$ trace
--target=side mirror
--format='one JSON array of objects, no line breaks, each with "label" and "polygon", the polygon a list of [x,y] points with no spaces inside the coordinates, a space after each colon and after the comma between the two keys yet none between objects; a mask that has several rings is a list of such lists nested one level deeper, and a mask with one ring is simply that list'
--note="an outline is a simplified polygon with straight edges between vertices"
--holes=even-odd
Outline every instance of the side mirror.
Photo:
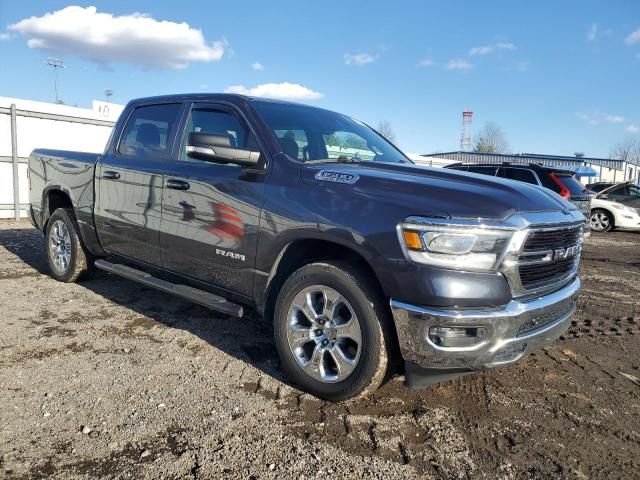
[{"label": "side mirror", "polygon": [[236,164],[249,167],[256,167],[260,160],[260,152],[240,148],[232,147],[228,136],[203,132],[190,132],[186,147],[186,153],[188,157],[211,162]]},{"label": "side mirror", "polygon": [[598,196],[599,199],[607,200],[609,199],[609,195],[607,194],[603,194]]}]

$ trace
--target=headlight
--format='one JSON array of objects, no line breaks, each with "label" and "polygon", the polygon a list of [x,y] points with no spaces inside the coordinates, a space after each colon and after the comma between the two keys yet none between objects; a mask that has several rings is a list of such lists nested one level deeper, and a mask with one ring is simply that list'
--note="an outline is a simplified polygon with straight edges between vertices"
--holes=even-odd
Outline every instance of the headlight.
[{"label": "headlight", "polygon": [[423,264],[449,268],[471,270],[496,270],[514,235],[514,231],[477,227],[438,225],[427,225],[408,223],[402,223],[399,228],[400,238],[403,248],[410,260]]}]

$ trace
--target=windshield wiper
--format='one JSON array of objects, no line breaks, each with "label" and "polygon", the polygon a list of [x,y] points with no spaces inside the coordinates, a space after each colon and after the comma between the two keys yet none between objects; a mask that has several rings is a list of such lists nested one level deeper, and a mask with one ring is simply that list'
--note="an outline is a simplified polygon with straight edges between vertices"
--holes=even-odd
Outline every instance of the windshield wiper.
[{"label": "windshield wiper", "polygon": [[354,157],[348,157],[342,155],[336,158],[331,158],[310,160],[304,162],[310,164],[325,163],[359,163],[366,160]]}]

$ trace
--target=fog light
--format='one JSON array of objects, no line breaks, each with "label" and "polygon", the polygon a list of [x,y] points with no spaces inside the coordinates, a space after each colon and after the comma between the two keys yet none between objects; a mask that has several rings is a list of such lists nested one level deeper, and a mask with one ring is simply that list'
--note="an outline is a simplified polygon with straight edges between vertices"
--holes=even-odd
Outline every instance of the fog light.
[{"label": "fog light", "polygon": [[487,329],[483,327],[456,327],[434,326],[429,329],[428,335],[431,342],[435,345],[442,347],[471,347],[483,342],[487,335]]}]

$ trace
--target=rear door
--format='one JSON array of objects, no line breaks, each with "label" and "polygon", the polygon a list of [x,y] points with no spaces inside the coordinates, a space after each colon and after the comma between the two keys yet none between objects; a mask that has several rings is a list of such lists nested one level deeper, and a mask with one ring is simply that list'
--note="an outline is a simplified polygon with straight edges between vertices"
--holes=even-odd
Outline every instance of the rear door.
[{"label": "rear door", "polygon": [[227,136],[231,147],[260,150],[255,136],[240,113],[228,105],[196,102],[192,104],[185,118],[177,158],[169,161],[165,168],[165,186],[162,197],[162,215],[160,241],[164,268],[226,290],[248,296],[252,295],[258,227],[264,190],[265,174],[263,170],[255,170],[232,164],[224,164],[190,158],[185,153],[186,141],[190,132],[201,132]]},{"label": "rear door", "polygon": [[94,211],[95,220],[101,245],[108,252],[122,255],[157,266],[162,266],[159,237],[164,166],[171,153],[182,106],[179,102],[137,106],[130,112],[119,139],[114,137],[112,148],[102,156],[96,168],[96,199]]}]

